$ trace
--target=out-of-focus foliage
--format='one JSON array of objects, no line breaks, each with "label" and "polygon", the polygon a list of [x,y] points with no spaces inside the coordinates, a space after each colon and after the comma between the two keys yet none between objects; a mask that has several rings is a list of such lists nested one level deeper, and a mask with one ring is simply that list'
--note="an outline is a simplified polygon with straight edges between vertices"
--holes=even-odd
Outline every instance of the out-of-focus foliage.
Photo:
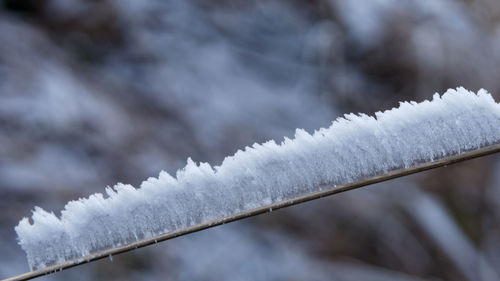
[{"label": "out-of-focus foliage", "polygon": [[[216,164],[245,145],[292,135],[296,126],[310,130],[324,126],[343,112],[370,112],[395,106],[399,100],[421,100],[460,84],[474,91],[483,86],[494,93],[500,93],[500,3],[494,0],[421,0],[209,1],[165,1],[3,0],[0,10],[0,227],[0,276],[5,277],[28,270],[22,251],[16,244],[13,227],[35,203],[49,210],[60,210],[66,201],[91,194],[119,181],[135,184],[163,169],[171,172],[183,166],[187,157]],[[318,201],[185,237],[135,252],[47,277],[46,279],[171,280],[497,280],[500,273],[500,162],[496,156],[463,164]]]}]

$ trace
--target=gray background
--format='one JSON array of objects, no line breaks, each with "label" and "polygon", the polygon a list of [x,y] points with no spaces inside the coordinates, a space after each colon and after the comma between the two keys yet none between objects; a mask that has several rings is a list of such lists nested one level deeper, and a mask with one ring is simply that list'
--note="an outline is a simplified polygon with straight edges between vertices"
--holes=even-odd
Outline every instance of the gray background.
[{"label": "gray background", "polygon": [[[149,176],[156,176],[163,169],[171,173],[184,166],[187,157],[216,165],[239,148],[258,142],[292,136],[295,128],[315,129],[329,125],[332,120],[346,112],[372,112],[397,106],[399,100],[423,100],[450,87],[463,86],[475,91],[484,86],[500,101],[500,2],[493,0],[222,0],[218,1],[148,0],[1,0],[0,11],[0,277],[8,277],[29,270],[23,252],[16,243],[14,227],[36,205],[58,213],[67,201],[87,196],[119,181],[137,186]],[[431,280],[498,280],[500,275],[500,157],[493,156],[385,183],[179,238],[149,247],[45,277],[39,280]]]}]

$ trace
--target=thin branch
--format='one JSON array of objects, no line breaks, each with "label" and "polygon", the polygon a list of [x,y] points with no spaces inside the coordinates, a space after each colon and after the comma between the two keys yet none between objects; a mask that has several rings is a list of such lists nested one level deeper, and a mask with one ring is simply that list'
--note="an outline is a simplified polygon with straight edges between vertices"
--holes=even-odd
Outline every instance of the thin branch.
[{"label": "thin branch", "polygon": [[500,152],[500,144],[495,144],[483,148],[444,158],[430,162],[423,163],[409,168],[392,171],[387,173],[347,184],[338,186],[301,196],[291,199],[278,202],[268,205],[199,224],[135,242],[125,245],[109,249],[83,257],[29,272],[20,275],[5,279],[2,281],[28,280],[76,266],[126,252],[177,237],[196,232],[227,223],[269,212],[338,193],[408,175],[476,158]]}]

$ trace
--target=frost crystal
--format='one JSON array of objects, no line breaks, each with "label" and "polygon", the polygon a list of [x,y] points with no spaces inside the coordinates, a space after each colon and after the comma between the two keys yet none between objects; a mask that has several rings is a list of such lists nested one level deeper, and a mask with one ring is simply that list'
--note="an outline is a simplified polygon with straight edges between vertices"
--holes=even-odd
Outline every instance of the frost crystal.
[{"label": "frost crystal", "polygon": [[122,245],[222,217],[312,192],[328,187],[344,184],[403,168],[487,146],[500,143],[500,107],[484,89],[475,94],[462,88],[448,90],[441,98],[437,93],[431,101],[403,103],[396,109],[376,113],[375,117],[350,114],[336,120],[329,128],[320,130],[311,135],[303,130],[298,129],[293,140],[287,138],[280,144],[270,141],[263,144],[256,144],[225,159],[221,165],[213,168],[207,163],[196,164],[189,158],[186,167],[178,171],[175,178],[165,172],[161,172],[158,178],[151,178],[143,182],[138,190],[130,185],[118,184],[112,188],[106,188],[106,195],[98,193],[87,198],[67,203],[60,218],[35,206],[32,217],[33,223],[24,217],[15,229],[21,246],[26,253],[29,265],[33,269],[41,268],[68,260],[77,259],[104,249]]}]

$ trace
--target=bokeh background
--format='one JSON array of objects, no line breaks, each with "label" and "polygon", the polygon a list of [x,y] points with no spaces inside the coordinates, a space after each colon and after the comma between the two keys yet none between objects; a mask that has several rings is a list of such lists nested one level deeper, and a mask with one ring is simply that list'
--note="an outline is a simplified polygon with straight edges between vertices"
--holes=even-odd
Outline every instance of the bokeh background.
[{"label": "bokeh background", "polygon": [[[394,107],[402,100],[422,101],[450,87],[487,88],[500,102],[500,2],[496,0],[90,0],[0,0],[0,277],[9,277],[29,270],[13,228],[22,217],[29,216],[34,205],[59,213],[67,201],[92,194],[120,181],[138,186],[141,181],[164,170],[172,173],[185,165],[187,157],[217,165],[226,156],[251,143],[292,136],[296,127],[310,131],[329,125],[332,120],[346,112],[373,112]],[[491,156],[354,191],[193,234],[42,278],[46,280],[381,280],[500,280],[500,156]]]}]

